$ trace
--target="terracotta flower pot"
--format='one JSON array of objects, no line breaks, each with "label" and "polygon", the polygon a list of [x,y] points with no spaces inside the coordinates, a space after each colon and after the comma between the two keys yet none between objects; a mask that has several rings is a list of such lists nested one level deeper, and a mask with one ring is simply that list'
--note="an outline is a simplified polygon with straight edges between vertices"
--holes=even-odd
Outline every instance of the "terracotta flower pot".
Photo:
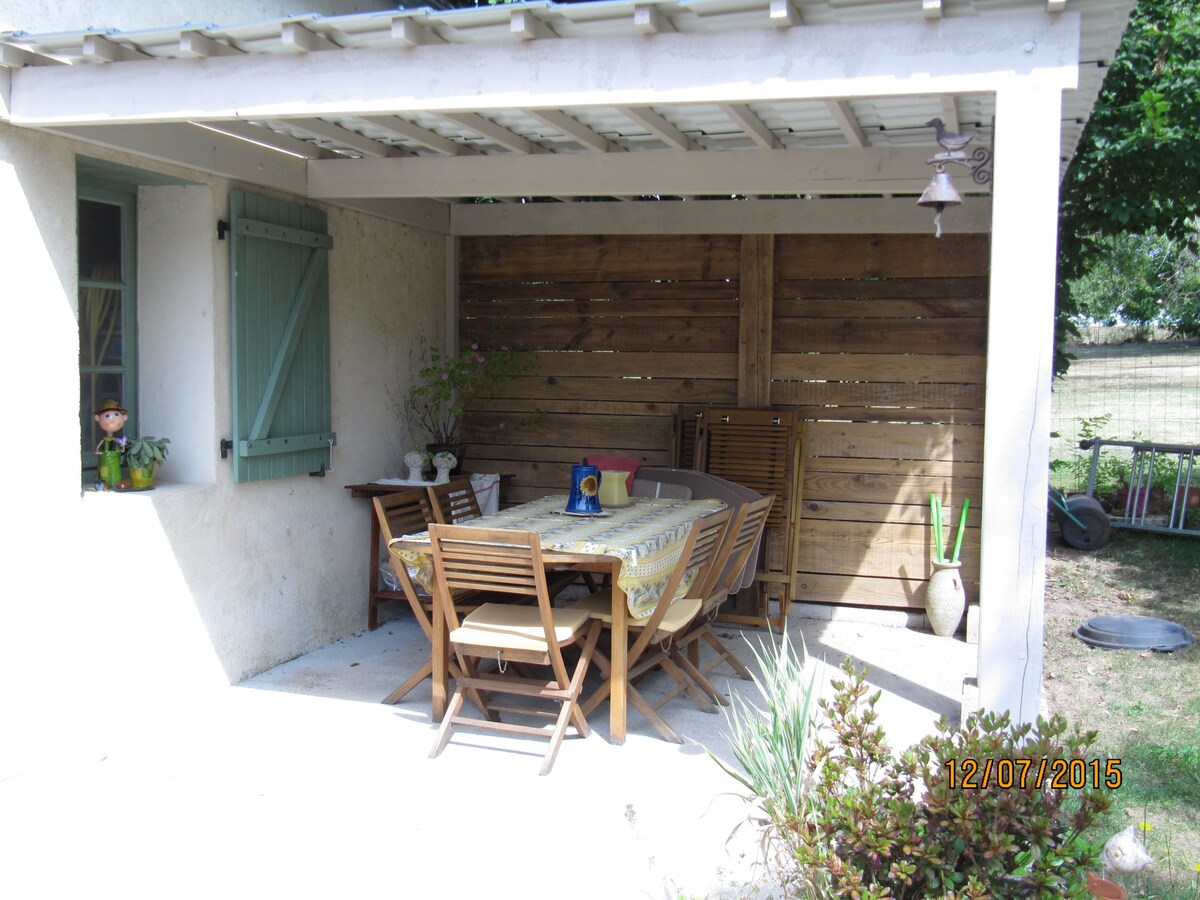
[{"label": "terracotta flower pot", "polygon": [[1105,878],[1089,873],[1086,878],[1086,889],[1090,895],[1107,900],[1126,900],[1127,892],[1119,885]]},{"label": "terracotta flower pot", "polygon": [[1141,516],[1148,514],[1160,514],[1165,511],[1164,489],[1157,487],[1132,489],[1128,487],[1123,487],[1117,490],[1117,512],[1124,514],[1127,510],[1130,515]]}]

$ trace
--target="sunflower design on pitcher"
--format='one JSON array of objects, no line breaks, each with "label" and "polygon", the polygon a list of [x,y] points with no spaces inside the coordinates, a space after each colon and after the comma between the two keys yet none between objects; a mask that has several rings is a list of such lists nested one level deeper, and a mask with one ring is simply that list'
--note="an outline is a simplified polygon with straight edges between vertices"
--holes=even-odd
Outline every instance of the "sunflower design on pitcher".
[{"label": "sunflower design on pitcher", "polygon": [[589,497],[593,497],[597,495],[599,486],[597,477],[593,475],[588,475],[583,478],[580,483],[580,490],[583,495]]}]

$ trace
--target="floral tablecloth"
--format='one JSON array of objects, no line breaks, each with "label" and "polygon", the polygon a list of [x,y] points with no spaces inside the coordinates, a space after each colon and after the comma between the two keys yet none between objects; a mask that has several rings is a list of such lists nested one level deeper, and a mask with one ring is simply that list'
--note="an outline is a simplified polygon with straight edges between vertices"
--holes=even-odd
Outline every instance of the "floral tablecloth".
[{"label": "floral tablecloth", "polygon": [[[717,499],[679,500],[652,498],[631,498],[629,506],[605,510],[604,515],[583,517],[564,514],[568,496],[556,494],[473,520],[469,523],[472,527],[526,530],[539,532],[543,550],[616,556],[623,560],[617,582],[626,593],[629,612],[635,618],[644,618],[652,613],[681,554],[686,537],[694,521],[724,508],[725,504]],[[416,550],[398,548],[395,552],[403,561],[411,576],[428,589],[433,582],[431,556]],[[396,540],[428,540],[428,532],[394,539]],[[683,596],[690,585],[690,574],[675,596]]]}]

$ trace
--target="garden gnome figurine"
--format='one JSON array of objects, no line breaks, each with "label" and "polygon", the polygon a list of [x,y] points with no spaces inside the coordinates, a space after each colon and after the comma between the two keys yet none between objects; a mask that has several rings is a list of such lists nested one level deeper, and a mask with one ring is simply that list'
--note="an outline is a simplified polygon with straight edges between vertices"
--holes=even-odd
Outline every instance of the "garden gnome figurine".
[{"label": "garden gnome figurine", "polygon": [[99,457],[98,474],[100,480],[109,488],[115,488],[121,479],[119,448],[124,446],[126,439],[115,437],[116,433],[122,430],[128,418],[127,410],[123,408],[114,399],[105,401],[94,413],[93,418],[105,435],[97,446],[96,452]]}]

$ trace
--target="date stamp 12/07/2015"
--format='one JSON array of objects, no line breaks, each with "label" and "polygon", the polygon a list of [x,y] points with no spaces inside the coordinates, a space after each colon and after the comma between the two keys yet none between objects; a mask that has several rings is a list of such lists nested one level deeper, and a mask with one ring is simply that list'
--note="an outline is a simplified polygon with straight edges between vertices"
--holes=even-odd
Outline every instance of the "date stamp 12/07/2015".
[{"label": "date stamp 12/07/2015", "polygon": [[1121,759],[1112,759],[1016,758],[948,759],[944,764],[948,777],[950,790],[985,790],[992,786],[1003,790],[1016,789],[1080,790],[1087,788],[1116,790],[1122,786]]}]

